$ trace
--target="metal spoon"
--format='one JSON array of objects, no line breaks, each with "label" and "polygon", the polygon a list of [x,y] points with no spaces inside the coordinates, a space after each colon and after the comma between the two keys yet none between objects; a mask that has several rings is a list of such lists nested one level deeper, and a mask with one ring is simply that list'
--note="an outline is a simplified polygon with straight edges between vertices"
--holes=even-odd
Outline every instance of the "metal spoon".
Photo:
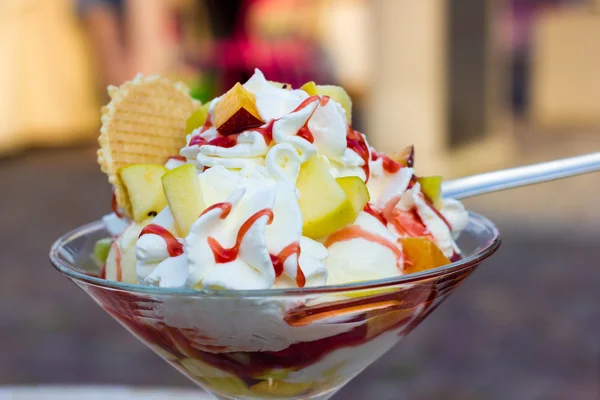
[{"label": "metal spoon", "polygon": [[458,199],[475,196],[492,192],[545,182],[592,172],[600,171],[600,151],[583,155],[546,162],[480,174],[448,181],[442,184],[442,190],[443,196]]}]

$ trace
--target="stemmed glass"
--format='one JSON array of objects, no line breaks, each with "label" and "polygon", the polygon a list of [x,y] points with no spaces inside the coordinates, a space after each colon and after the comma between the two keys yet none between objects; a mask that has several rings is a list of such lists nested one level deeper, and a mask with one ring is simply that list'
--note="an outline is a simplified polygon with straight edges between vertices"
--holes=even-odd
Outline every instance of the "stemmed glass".
[{"label": "stemmed glass", "polygon": [[327,399],[414,329],[423,320],[487,258],[495,252],[500,244],[499,232],[490,220],[470,212],[469,223],[457,242],[464,256],[461,260],[439,268],[393,278],[341,285],[298,289],[277,289],[244,291],[169,289],[113,282],[99,278],[99,271],[91,256],[94,242],[109,235],[100,221],[89,224],[66,234],[55,242],[50,251],[50,259],[54,267],[80,287],[129,331],[166,361],[217,399]]}]

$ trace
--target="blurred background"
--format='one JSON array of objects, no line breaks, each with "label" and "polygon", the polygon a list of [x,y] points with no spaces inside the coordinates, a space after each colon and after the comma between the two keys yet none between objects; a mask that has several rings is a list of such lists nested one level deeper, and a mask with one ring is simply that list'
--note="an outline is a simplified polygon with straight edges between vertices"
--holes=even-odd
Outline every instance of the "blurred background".
[{"label": "blurred background", "polygon": [[[267,78],[299,85],[309,80],[343,85],[354,98],[357,129],[366,132],[371,143],[388,153],[415,143],[418,173],[453,177],[600,150],[600,0],[4,0],[0,2],[0,142],[0,268],[0,384],[25,385],[56,383],[191,387],[190,383],[148,350],[49,266],[46,253],[53,240],[65,231],[100,217],[110,209],[110,187],[95,162],[100,108],[107,101],[106,85],[122,83],[139,72],[163,74],[188,83],[195,97],[205,102],[261,67]],[[467,200],[466,207],[494,218],[504,234],[504,247],[453,296],[403,342],[345,388],[338,398],[391,400],[400,399],[600,399],[600,243],[599,175],[591,175]]]}]

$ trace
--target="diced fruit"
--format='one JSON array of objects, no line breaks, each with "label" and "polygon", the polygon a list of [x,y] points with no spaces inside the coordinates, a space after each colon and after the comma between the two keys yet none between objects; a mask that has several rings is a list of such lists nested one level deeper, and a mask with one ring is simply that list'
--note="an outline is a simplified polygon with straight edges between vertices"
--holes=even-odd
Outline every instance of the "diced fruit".
[{"label": "diced fruit", "polygon": [[186,123],[185,133],[188,134],[192,133],[192,131],[204,125],[208,116],[208,110],[211,103],[206,103],[192,114],[187,120]]},{"label": "diced fruit", "polygon": [[292,90],[292,86],[291,84],[278,82],[272,81],[268,81],[271,85],[281,89]]},{"label": "diced fruit", "polygon": [[422,193],[432,202],[435,208],[440,209],[443,207],[443,201],[441,188],[442,180],[442,176],[431,176],[427,177],[421,177],[416,180],[420,183]]},{"label": "diced fruit", "polygon": [[105,263],[108,257],[109,252],[114,240],[111,238],[105,238],[98,240],[95,244],[93,254],[95,260],[101,265]]},{"label": "diced fruit", "polygon": [[311,382],[288,382],[276,380],[265,380],[254,385],[250,388],[252,392],[259,393],[264,395],[283,396],[296,396],[308,390],[312,384]]},{"label": "diced fruit", "polygon": [[224,135],[237,133],[249,128],[259,126],[264,124],[256,107],[256,101],[254,95],[246,89],[239,83],[238,83],[224,95],[215,107],[214,114],[216,128],[218,132]]},{"label": "diced fruit", "polygon": [[185,164],[166,173],[162,178],[162,183],[168,204],[173,215],[179,235],[185,237],[189,232],[190,227],[204,209],[203,199],[201,193],[198,177],[194,164]]},{"label": "diced fruit", "polygon": [[401,239],[402,248],[405,258],[404,272],[408,274],[427,270],[449,264],[450,261],[433,242],[426,238],[420,237],[414,237],[412,238],[405,238]]},{"label": "diced fruit", "polygon": [[162,189],[161,178],[167,170],[163,165],[153,164],[134,164],[122,167],[118,170],[118,174],[123,182],[127,191],[127,195],[132,207],[134,221],[140,222],[159,213],[167,205],[164,193]]},{"label": "diced fruit", "polygon": [[353,222],[357,215],[352,204],[341,187],[329,172],[321,158],[317,155],[310,159],[301,166],[296,185],[300,193],[299,204],[303,220],[303,235],[315,239],[328,235]]},{"label": "diced fruit", "polygon": [[348,176],[346,177],[337,178],[336,181],[342,188],[352,204],[357,215],[363,210],[370,199],[370,196],[366,185],[364,181],[360,178],[356,176]]},{"label": "diced fruit", "polygon": [[399,163],[404,167],[413,167],[414,163],[414,146],[410,145],[403,149],[401,152],[392,154],[391,159]]},{"label": "diced fruit", "polygon": [[317,87],[315,83],[316,82],[310,81],[301,86],[301,90],[304,90],[310,96],[317,95]]}]

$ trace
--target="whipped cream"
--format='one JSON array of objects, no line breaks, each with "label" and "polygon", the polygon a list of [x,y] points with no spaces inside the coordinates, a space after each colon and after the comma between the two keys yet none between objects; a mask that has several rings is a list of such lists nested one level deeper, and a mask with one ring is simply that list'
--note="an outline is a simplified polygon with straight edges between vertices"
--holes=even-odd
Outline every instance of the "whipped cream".
[{"label": "whipped cream", "polygon": [[[366,144],[366,154],[359,155],[349,144],[352,137],[344,108],[337,102],[326,96],[310,96],[302,90],[282,89],[270,83],[257,69],[254,74],[243,86],[255,96],[257,110],[265,124],[230,136],[220,136],[213,123],[214,110],[222,98],[215,98],[209,106],[207,123],[187,136],[187,144],[179,153],[186,159],[170,158],[166,165],[169,170],[190,162],[196,166],[205,210],[192,225],[187,237],[178,237],[171,211],[168,206],[151,220],[127,228],[116,243],[108,261],[111,270],[116,271],[117,248],[123,265],[121,279],[154,286],[217,289],[252,289],[289,288],[353,282],[401,275],[403,261],[400,238],[404,235],[381,217],[390,206],[405,212],[415,210],[424,231],[449,259],[459,251],[454,241],[467,224],[468,215],[461,203],[447,199],[440,210],[433,209],[421,192],[419,184],[414,182],[414,169],[407,167],[386,170],[383,157]],[[375,214],[360,212],[353,224],[317,241],[302,235],[302,216],[298,203],[299,193],[295,186],[302,164],[314,156],[321,157],[333,177],[356,176],[366,182],[371,199],[369,204]],[[171,256],[165,239],[158,234],[146,233],[137,238],[145,224],[156,224],[171,233],[182,249],[181,253]],[[105,221],[109,230],[116,235],[124,229],[120,221],[106,216]]]},{"label": "whipped cream", "polygon": [[459,230],[464,229],[468,222],[468,214],[460,202],[453,200],[446,201],[440,212],[444,216],[443,220],[439,215],[425,200],[420,188],[420,184],[416,183],[412,188],[404,192],[399,201],[396,207],[402,210],[407,211],[415,207],[421,220],[433,238],[436,244],[447,258],[451,258],[456,253],[461,253],[453,238]]}]

